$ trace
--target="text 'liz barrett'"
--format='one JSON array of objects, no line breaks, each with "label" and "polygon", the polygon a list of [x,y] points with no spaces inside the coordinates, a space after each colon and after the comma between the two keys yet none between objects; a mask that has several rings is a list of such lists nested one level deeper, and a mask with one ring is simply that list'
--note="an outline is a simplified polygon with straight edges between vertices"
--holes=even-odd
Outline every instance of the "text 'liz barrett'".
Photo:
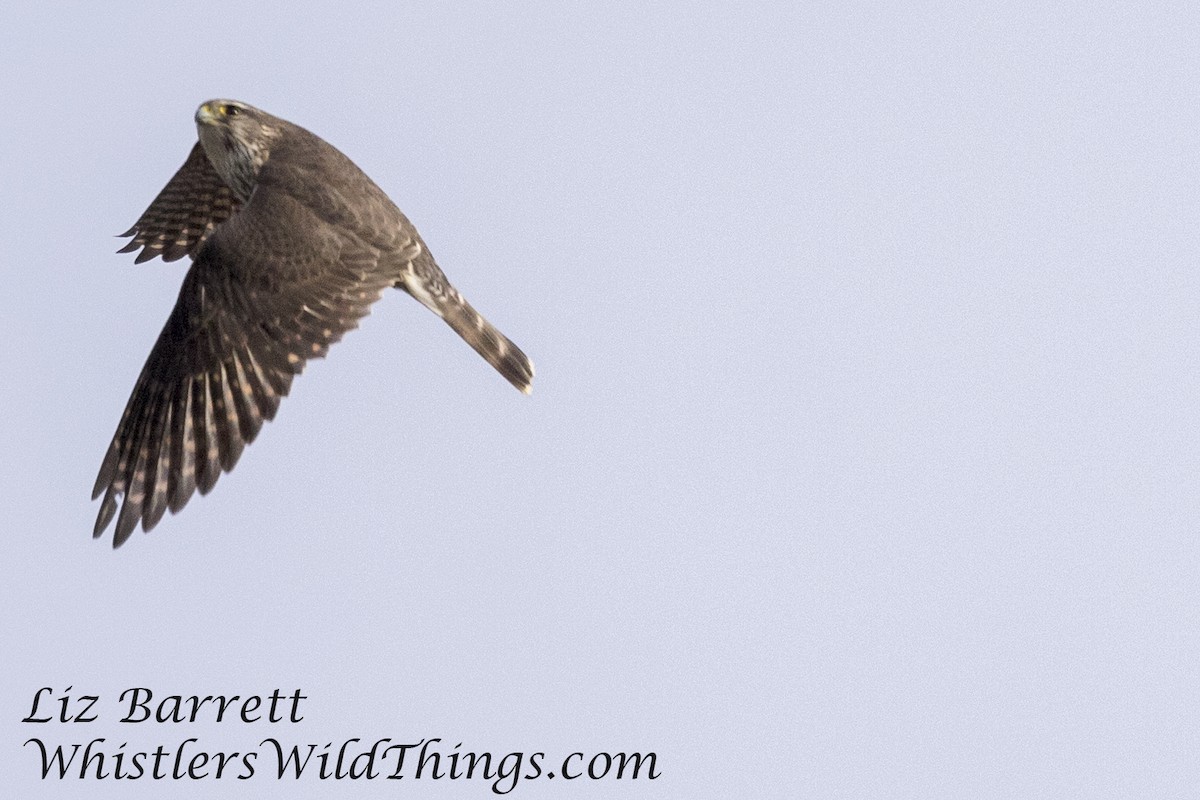
[{"label": "text 'liz barrett'", "polygon": [[[153,693],[149,688],[135,687],[124,690],[119,696],[119,704],[124,713],[119,722],[138,723],[152,720],[159,723],[176,723],[206,721],[222,722],[235,719],[247,724],[264,721],[274,723],[285,722],[298,723],[304,718],[299,712],[300,701],[308,698],[298,689],[286,696],[277,688],[268,695],[167,696],[155,702]],[[96,695],[71,696],[72,686],[56,695],[52,687],[42,687],[34,695],[31,713],[21,721],[31,723],[83,723],[97,721],[99,712],[94,710],[100,698]]]}]

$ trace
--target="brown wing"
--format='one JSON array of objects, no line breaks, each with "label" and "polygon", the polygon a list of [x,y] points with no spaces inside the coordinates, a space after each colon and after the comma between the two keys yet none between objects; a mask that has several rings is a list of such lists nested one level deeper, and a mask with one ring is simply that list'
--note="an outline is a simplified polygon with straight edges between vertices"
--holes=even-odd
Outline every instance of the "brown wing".
[{"label": "brown wing", "polygon": [[125,253],[142,248],[134,263],[140,263],[160,255],[169,262],[194,252],[216,225],[233,216],[241,204],[221,179],[207,158],[201,145],[197,143],[184,163],[130,230],[120,235],[134,238],[117,252]]},{"label": "brown wing", "polygon": [[[213,488],[221,472],[232,470],[245,445],[255,438],[264,420],[273,419],[280,401],[308,358],[323,357],[331,344],[352,328],[395,278],[381,274],[376,252],[306,216],[304,210],[284,196],[274,203],[260,192],[253,204],[261,213],[242,212],[237,225],[223,226],[201,247],[180,291],[179,299],[142,371],[99,472],[92,498],[105,494],[93,534],[99,537],[119,510],[114,548],[128,539],[139,522],[149,532],[168,510],[179,512],[198,488],[203,495]],[[255,219],[264,219],[264,228],[254,228]]]}]

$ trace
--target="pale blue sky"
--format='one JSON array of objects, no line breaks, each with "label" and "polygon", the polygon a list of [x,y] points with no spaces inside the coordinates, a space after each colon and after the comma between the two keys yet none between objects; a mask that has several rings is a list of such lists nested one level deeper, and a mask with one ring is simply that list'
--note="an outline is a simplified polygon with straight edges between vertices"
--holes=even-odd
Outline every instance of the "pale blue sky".
[{"label": "pale blue sky", "polygon": [[[269,734],[298,743],[436,736],[481,752],[656,751],[663,777],[653,782],[521,782],[510,797],[1172,797],[1195,791],[1200,643],[1198,318],[1197,10],[1131,3],[604,4],[194,4],[186,10],[123,3],[9,4],[0,13],[2,314],[10,340],[0,352],[0,476],[8,550],[0,593],[7,676],[0,691],[0,773],[21,797],[295,797],[492,796],[486,782],[296,783],[38,782],[31,735],[64,744],[104,737],[133,751],[198,737],[207,751],[250,749]],[[281,411],[213,492],[116,552],[92,539],[91,483],[134,381],[179,289],[186,263],[135,265],[112,235],[129,227],[189,152],[195,105],[213,96],[240,98],[311,129],[351,156],[411,217],[458,288],[538,364],[533,398],[521,397],[427,311],[398,291],[296,382]],[[119,725],[116,695],[134,685],[165,694],[248,694],[301,688],[310,699],[301,725]],[[39,686],[101,695],[98,723],[36,726],[19,723]]]}]

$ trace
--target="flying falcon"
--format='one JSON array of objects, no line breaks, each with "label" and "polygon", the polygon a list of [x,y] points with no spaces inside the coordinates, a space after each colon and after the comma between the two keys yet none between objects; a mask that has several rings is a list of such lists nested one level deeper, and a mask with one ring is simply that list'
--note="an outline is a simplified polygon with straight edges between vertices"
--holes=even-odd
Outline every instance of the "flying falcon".
[{"label": "flying falcon", "polygon": [[99,471],[92,498],[104,496],[93,533],[98,538],[116,516],[115,548],[125,543],[139,523],[148,533],[168,510],[177,513],[197,490],[206,495],[275,412],[308,359],[326,356],[329,346],[354,327],[389,286],[402,289],[440,317],[516,388],[528,395],[535,370],[523,352],[472,308],[447,279],[411,223],[372,180],[338,150],[305,129],[236,100],[210,100],[194,114],[200,138],[187,160],[125,236],[134,237],[120,252],[140,251],[135,260],[193,258],[177,301],[139,377]]}]

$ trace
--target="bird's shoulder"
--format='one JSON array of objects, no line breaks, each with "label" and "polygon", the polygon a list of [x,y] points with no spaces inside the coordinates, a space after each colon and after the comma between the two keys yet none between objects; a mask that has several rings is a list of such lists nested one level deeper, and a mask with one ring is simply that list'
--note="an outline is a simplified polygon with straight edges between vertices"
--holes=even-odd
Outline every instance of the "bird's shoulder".
[{"label": "bird's shoulder", "polygon": [[262,195],[273,200],[285,196],[311,214],[317,224],[330,226],[344,234],[354,236],[365,244],[385,250],[392,249],[415,234],[410,223],[387,194],[347,156],[331,144],[301,128],[297,127],[276,143],[258,175],[255,197]]}]

